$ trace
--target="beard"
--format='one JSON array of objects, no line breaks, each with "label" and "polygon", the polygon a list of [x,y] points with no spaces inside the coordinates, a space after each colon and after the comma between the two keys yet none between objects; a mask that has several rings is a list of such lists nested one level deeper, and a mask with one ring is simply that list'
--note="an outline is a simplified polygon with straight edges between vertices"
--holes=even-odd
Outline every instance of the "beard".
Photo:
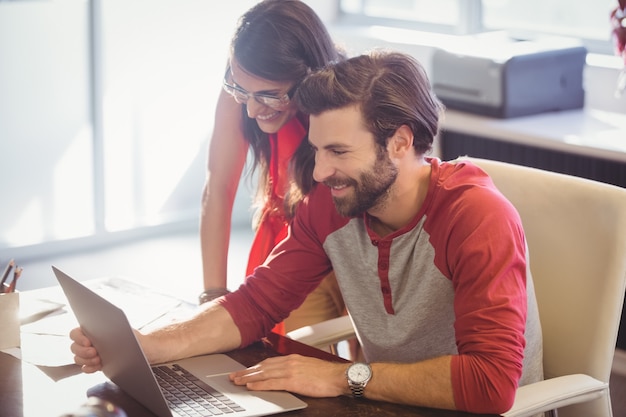
[{"label": "beard", "polygon": [[343,216],[350,217],[356,217],[375,207],[378,208],[384,207],[388,198],[390,190],[398,175],[398,169],[389,158],[385,149],[381,147],[378,147],[376,160],[372,168],[366,171],[362,172],[357,180],[351,178],[343,180],[335,179],[331,178],[323,183],[328,186],[345,185],[353,188],[354,192],[352,195],[339,198],[333,198],[334,203],[338,212]]}]

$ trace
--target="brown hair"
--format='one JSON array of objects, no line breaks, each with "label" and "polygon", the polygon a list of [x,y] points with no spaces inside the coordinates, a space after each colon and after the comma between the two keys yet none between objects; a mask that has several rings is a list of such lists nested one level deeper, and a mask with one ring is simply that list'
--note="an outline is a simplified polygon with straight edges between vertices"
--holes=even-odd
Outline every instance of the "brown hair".
[{"label": "brown hair", "polygon": [[[231,42],[230,53],[245,71],[258,77],[273,81],[291,81],[297,84],[310,72],[321,68],[332,62],[343,58],[343,54],[334,44],[325,26],[314,10],[300,0],[264,0],[254,6],[241,16]],[[268,192],[268,164],[271,156],[271,152],[268,134],[261,131],[256,121],[247,117],[247,111],[245,103],[242,110],[244,136],[249,143],[254,157],[252,171],[259,167],[259,186],[257,200],[264,200]],[[291,216],[293,207],[286,207],[287,214]],[[264,201],[257,201],[261,206]]]},{"label": "brown hair", "polygon": [[[417,153],[421,155],[430,151],[439,126],[439,119],[443,106],[432,91],[427,75],[421,64],[412,56],[399,52],[376,50],[367,54],[356,57],[328,66],[304,79],[296,92],[294,99],[301,110],[308,114],[317,115],[326,111],[345,107],[351,105],[358,105],[361,110],[364,123],[381,147],[386,147],[387,141],[401,125],[408,125],[414,134],[413,145]],[[294,179],[306,194],[313,185],[312,173],[314,164],[313,160],[314,156],[311,150],[302,146],[293,162]]]}]

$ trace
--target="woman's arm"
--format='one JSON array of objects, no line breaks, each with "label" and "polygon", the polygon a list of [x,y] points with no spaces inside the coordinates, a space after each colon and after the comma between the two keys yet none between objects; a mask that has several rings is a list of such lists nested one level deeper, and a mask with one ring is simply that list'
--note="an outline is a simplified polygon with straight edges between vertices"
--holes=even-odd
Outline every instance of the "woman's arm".
[{"label": "woman's arm", "polygon": [[219,96],[216,110],[214,127],[209,148],[207,174],[202,197],[202,204],[200,222],[200,239],[202,255],[203,275],[203,289],[227,288],[227,261],[233,203],[246,158],[248,145],[243,135],[241,105],[236,103],[226,92],[222,91]]}]

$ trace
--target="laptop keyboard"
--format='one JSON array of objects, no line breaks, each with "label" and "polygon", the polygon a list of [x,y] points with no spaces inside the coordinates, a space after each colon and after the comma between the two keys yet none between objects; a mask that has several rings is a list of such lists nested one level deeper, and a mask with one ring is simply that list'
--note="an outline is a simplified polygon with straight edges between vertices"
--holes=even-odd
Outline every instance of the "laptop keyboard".
[{"label": "laptop keyboard", "polygon": [[171,409],[182,416],[194,417],[232,414],[236,412],[245,411],[242,407],[189,372],[177,364],[167,365],[156,366],[152,368],[158,382]]}]

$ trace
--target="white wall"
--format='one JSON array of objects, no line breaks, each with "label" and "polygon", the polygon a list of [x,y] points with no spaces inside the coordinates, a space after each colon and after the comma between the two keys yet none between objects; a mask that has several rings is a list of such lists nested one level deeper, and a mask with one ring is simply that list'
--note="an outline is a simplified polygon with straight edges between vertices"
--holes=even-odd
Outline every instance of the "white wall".
[{"label": "white wall", "polygon": [[[0,2],[0,154],[2,158],[0,171],[0,247],[20,242],[34,242],[51,238],[66,238],[89,233],[93,230],[92,165],[92,146],[89,79],[87,3],[83,1],[55,2]],[[56,227],[60,221],[68,226],[61,231]]]},{"label": "white wall", "polygon": [[[0,2],[0,153],[3,157],[0,170],[0,233],[0,260],[22,253],[14,249],[88,236],[96,231],[97,213],[94,179],[101,182],[108,198],[105,202],[108,216],[104,220],[110,231],[149,225],[186,216],[193,227],[197,222],[201,189],[204,180],[207,146],[212,127],[216,97],[220,89],[229,41],[238,17],[256,1],[250,0],[232,0],[227,5],[203,0],[65,0],[45,2]],[[90,6],[99,9],[101,36],[97,37],[95,91],[91,83]],[[241,204],[237,208],[235,221],[250,222],[248,189],[242,188]],[[94,160],[93,109],[103,129],[95,143],[96,149],[104,155],[104,161]]]},{"label": "white wall", "polygon": [[[220,90],[230,39],[238,17],[253,4],[253,0],[235,0],[225,8],[214,2],[202,0],[106,0],[101,2],[103,39],[101,43],[103,143],[105,165],[106,225],[108,230],[121,230],[142,225],[156,224],[183,216],[196,219],[199,215],[200,194],[204,180],[208,142],[212,129],[216,97]],[[248,214],[245,210],[236,214],[245,218]]]}]

